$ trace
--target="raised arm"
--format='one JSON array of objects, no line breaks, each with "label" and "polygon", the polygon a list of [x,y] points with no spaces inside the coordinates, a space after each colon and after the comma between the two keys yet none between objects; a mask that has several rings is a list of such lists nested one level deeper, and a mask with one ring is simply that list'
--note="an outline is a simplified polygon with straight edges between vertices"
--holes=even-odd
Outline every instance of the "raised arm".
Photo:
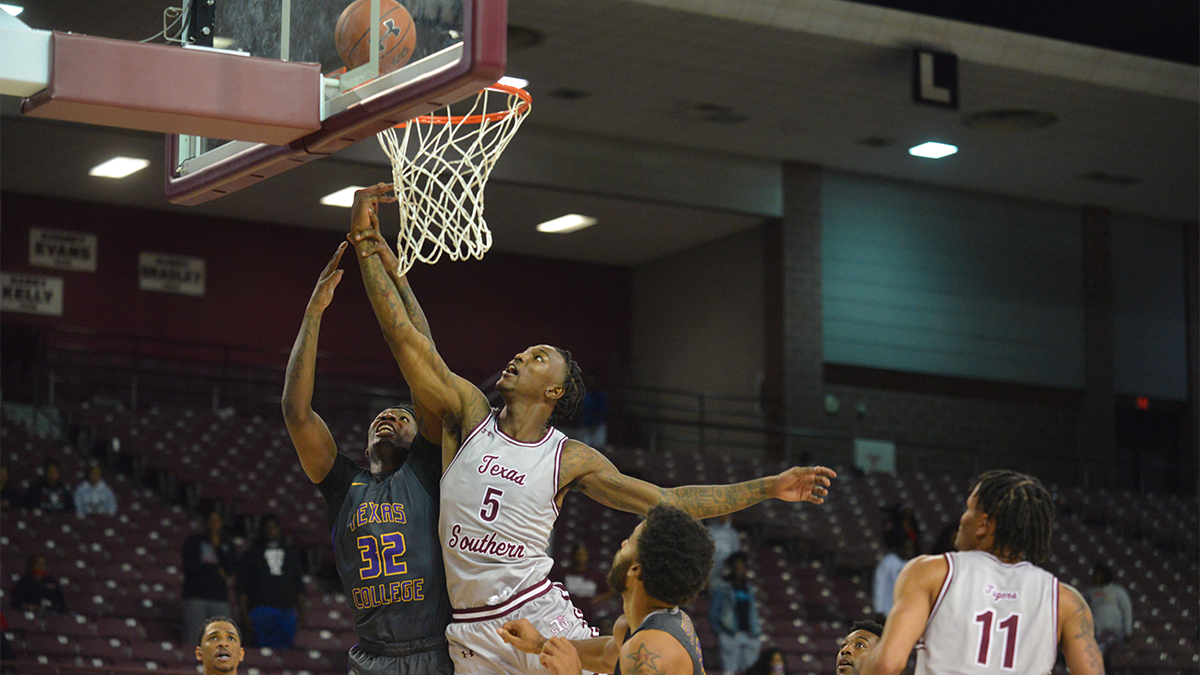
[{"label": "raised arm", "polygon": [[823,503],[830,481],[837,473],[825,467],[794,467],[778,475],[726,485],[687,486],[662,488],[643,480],[622,474],[607,458],[593,448],[576,441],[568,441],[563,453],[559,484],[566,485],[557,497],[561,500],[567,489],[577,489],[596,501],[611,508],[643,515],[656,504],[665,502],[681,509],[698,520],[741,510],[771,498],[789,501],[807,501],[817,504]]},{"label": "raised arm", "polygon": [[883,633],[875,647],[868,653],[861,667],[861,675],[895,675],[905,668],[914,645],[923,633],[937,595],[949,569],[944,557],[927,555],[915,558],[906,564],[896,580],[893,606],[885,624]]},{"label": "raised arm", "polygon": [[1064,656],[1071,675],[1102,675],[1105,673],[1102,655],[1095,640],[1095,631],[1092,613],[1085,600],[1073,586],[1059,582],[1059,632],[1060,648]]},{"label": "raised arm", "polygon": [[315,378],[315,365],[319,332],[322,316],[332,299],[334,291],[344,272],[338,266],[347,245],[343,242],[324,269],[309,300],[299,333],[293,346],[286,371],[282,405],[285,422],[305,473],[313,483],[319,483],[327,476],[333,465],[337,452],[336,444],[325,422],[311,407]]},{"label": "raised arm", "polygon": [[382,184],[356,192],[352,210],[350,240],[356,246],[364,285],[378,321],[391,351],[422,412],[417,418],[426,436],[438,421],[442,427],[443,468],[452,459],[462,441],[463,435],[491,413],[486,397],[476,387],[450,371],[428,336],[428,329],[423,332],[414,322],[400,295],[396,282],[386,270],[379,251],[378,219],[375,214],[379,202],[388,200],[387,193],[392,186]]}]

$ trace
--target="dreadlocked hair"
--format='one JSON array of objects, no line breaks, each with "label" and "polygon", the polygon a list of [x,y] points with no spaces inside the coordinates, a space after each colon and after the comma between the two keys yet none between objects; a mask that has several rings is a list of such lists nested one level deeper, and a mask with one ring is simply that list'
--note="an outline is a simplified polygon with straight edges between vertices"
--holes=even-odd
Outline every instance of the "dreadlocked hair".
[{"label": "dreadlocked hair", "polygon": [[641,579],[647,594],[654,599],[673,605],[685,604],[695,598],[706,585],[713,565],[714,545],[707,528],[679,508],[660,503],[648,511],[637,544],[637,560],[642,569]]},{"label": "dreadlocked hair", "polygon": [[555,347],[566,363],[566,375],[563,382],[564,394],[557,402],[547,423],[548,426],[554,426],[562,421],[571,419],[578,412],[583,398],[586,392],[580,367],[573,359],[571,353],[567,350]]},{"label": "dreadlocked hair", "polygon": [[1038,563],[1049,556],[1054,513],[1052,497],[1037,478],[1016,472],[1003,470],[994,470],[980,474],[972,490],[977,490],[977,508],[995,522],[994,551]]}]

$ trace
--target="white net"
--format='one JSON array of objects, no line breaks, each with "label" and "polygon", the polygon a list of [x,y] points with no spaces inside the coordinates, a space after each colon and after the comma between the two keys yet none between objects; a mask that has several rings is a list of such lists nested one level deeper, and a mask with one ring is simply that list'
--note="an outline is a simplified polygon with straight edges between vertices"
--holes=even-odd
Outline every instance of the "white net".
[{"label": "white net", "polygon": [[444,254],[454,261],[470,257],[481,258],[491,245],[491,234],[484,219],[484,188],[491,170],[530,109],[530,96],[522,90],[502,85],[495,85],[479,92],[466,114],[453,114],[448,106],[431,115],[419,116],[405,124],[402,133],[390,128],[378,134],[379,141],[392,163],[394,188],[400,212],[400,229],[397,241],[397,255],[400,274],[406,273],[417,259],[432,265]]}]

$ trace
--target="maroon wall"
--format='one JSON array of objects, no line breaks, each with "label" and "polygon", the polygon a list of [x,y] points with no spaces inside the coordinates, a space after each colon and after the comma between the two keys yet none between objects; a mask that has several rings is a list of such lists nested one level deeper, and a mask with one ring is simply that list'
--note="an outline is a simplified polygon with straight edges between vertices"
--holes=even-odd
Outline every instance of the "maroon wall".
[{"label": "maroon wall", "polygon": [[[289,350],[316,279],[343,236],[338,233],[143,210],[6,193],[0,201],[0,270],[64,278],[63,317],[47,317],[5,311],[0,320],[10,325],[82,329],[99,333],[176,341],[191,341],[265,350]],[[630,340],[630,273],[628,268],[542,259],[494,252],[481,261],[442,261],[433,267],[419,263],[408,276],[430,322],[439,350],[454,371],[475,381],[499,371],[512,355],[532,344],[547,343],[570,349],[585,370],[595,370],[604,378],[614,377],[628,360]],[[356,262],[351,254],[341,261],[346,272],[322,326],[320,350],[335,357],[390,362],[391,358],[363,290]],[[206,259],[207,295],[200,297],[138,290],[137,263],[140,250],[199,257]],[[32,226],[96,234],[98,238],[97,272],[89,273],[30,266],[28,230]]]}]

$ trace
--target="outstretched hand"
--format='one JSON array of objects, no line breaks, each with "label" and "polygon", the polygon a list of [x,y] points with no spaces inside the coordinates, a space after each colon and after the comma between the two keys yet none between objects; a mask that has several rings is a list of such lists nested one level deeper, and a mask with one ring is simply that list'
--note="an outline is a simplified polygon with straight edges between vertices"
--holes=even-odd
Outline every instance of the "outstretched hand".
[{"label": "outstretched hand", "polygon": [[372,230],[352,232],[347,236],[354,244],[360,256],[365,259],[373,255],[378,255],[386,271],[390,274],[395,274],[399,267],[399,260],[377,228]]},{"label": "outstretched hand", "polygon": [[398,199],[393,195],[387,194],[393,190],[392,184],[386,183],[379,183],[374,186],[357,190],[354,195],[351,217],[351,234],[373,230],[379,231],[378,211],[378,202],[394,202]]},{"label": "outstretched hand", "polygon": [[309,305],[312,310],[323,311],[331,303],[335,289],[342,277],[344,271],[339,268],[340,259],[347,246],[346,242],[342,242],[322,272],[310,298]]},{"label": "outstretched hand", "polygon": [[503,640],[521,652],[532,654],[539,654],[547,641],[538,631],[528,619],[519,619],[505,622],[498,631]]},{"label": "outstretched hand", "polygon": [[815,467],[793,467],[778,475],[775,490],[775,497],[782,500],[791,502],[806,501],[816,504],[822,504],[831,483],[830,479],[837,476],[836,472],[826,467],[817,466]]}]

